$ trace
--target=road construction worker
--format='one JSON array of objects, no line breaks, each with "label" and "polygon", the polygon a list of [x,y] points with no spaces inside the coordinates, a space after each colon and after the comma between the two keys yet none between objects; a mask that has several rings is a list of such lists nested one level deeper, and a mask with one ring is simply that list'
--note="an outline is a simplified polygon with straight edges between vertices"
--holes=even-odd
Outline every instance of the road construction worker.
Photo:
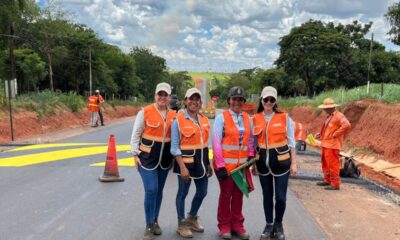
[{"label": "road construction worker", "polygon": [[303,123],[295,122],[295,132],[296,150],[299,151],[305,151],[306,149],[306,143],[305,141],[308,134],[308,129],[306,129],[305,125],[301,124]]},{"label": "road construction worker", "polygon": [[[250,117],[247,113],[242,111],[243,106],[245,102],[245,93],[243,87],[232,87],[229,91],[228,99],[229,109],[218,115],[215,120],[212,139],[214,157],[213,166],[220,185],[220,191],[217,216],[219,232],[219,236],[224,239],[231,239],[233,233],[241,239],[249,239],[249,235],[243,224],[245,219],[242,213],[243,199],[243,193],[238,187],[233,179],[229,174],[232,171],[254,157],[254,140],[251,131],[251,122]],[[252,187],[251,175],[247,167],[245,176]]]},{"label": "road construction worker", "polygon": [[[98,108],[98,114],[100,118],[101,127],[102,126],[104,126],[104,119],[102,110],[103,106],[103,104],[105,101],[103,97],[101,95],[99,90],[95,90],[95,95],[97,98],[97,102],[99,107]],[[97,120],[96,122],[96,126],[98,126]]]},{"label": "road construction worker", "polygon": [[323,109],[328,116],[323,125],[320,132],[315,137],[321,141],[322,154],[321,152],[321,160],[323,175],[323,181],[317,183],[318,186],[324,186],[326,190],[339,190],[341,181],[340,180],[340,163],[339,154],[342,147],[343,146],[344,136],[350,129],[351,125],[345,116],[340,112],[335,109],[339,106],[332,98],[326,98],[323,102],[323,104],[319,105],[318,108]]},{"label": "road construction worker", "polygon": [[93,96],[89,96],[88,101],[88,109],[91,113],[91,126],[93,127],[97,127],[97,119],[98,121],[97,115],[99,110],[98,97],[94,95]]},{"label": "road construction worker", "polygon": [[180,108],[180,103],[178,97],[175,95],[171,95],[171,99],[169,103],[169,108],[173,110],[178,113],[178,112]]},{"label": "road construction worker", "polygon": [[148,106],[138,112],[133,128],[131,140],[131,151],[134,157],[134,160],[143,183],[145,194],[144,201],[144,205],[146,221],[146,226],[143,239],[148,240],[154,239],[154,235],[161,235],[162,232],[158,220],[159,213],[163,195],[163,190],[169,171],[172,167],[173,163],[173,157],[170,152],[171,130],[171,126],[176,114],[174,111],[169,110],[168,105],[170,99],[171,89],[170,85],[164,82],[158,84],[155,91],[155,103]]},{"label": "road construction worker", "polygon": [[[178,218],[178,226],[176,231],[181,237],[188,238],[193,237],[192,231],[200,232],[204,232],[204,228],[198,220],[197,213],[207,193],[208,183],[208,177],[212,177],[212,171],[209,160],[208,153],[208,141],[210,124],[208,118],[198,112],[202,106],[201,93],[197,88],[191,88],[186,91],[184,101],[185,107],[184,111],[178,114],[172,125],[171,140],[171,153],[175,157],[176,161],[174,165],[174,172],[178,174],[178,190],[176,198],[176,206]],[[193,180],[196,186],[196,192],[193,198],[190,210],[185,220],[185,200],[189,190],[192,180]]]},{"label": "road construction worker", "polygon": [[[296,155],[294,133],[295,126],[293,121],[289,115],[278,108],[277,103],[277,90],[270,86],[268,86],[263,89],[261,94],[257,113],[253,118],[253,133],[256,137],[257,147],[256,147],[259,159],[253,167],[252,170],[254,174],[259,176],[263,194],[263,203],[266,225],[263,231],[260,240],[266,240],[275,239],[284,240],[285,238],[282,222],[286,206],[286,199],[289,176],[297,174]],[[274,213],[275,209],[275,219],[273,219]],[[274,195],[275,197],[275,208],[274,205]]]}]

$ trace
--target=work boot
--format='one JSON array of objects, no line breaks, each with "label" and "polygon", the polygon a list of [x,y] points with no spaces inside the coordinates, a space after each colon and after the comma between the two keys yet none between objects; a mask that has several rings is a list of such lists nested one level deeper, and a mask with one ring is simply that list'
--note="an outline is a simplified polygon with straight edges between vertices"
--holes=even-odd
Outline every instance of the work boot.
[{"label": "work boot", "polygon": [[156,235],[161,235],[162,233],[162,231],[159,225],[157,220],[155,220],[153,225],[153,229],[151,230],[153,230],[153,234]]},{"label": "work boot", "polygon": [[338,186],[334,186],[328,185],[330,186],[325,186],[324,190],[325,189],[326,190],[340,190],[340,187]]},{"label": "work boot", "polygon": [[280,240],[285,240],[285,237],[282,223],[274,223],[273,228],[273,234],[275,238],[273,239]]},{"label": "work boot", "polygon": [[266,224],[266,225],[262,234],[260,238],[260,240],[272,240],[273,238],[273,224]]},{"label": "work boot", "polygon": [[319,181],[321,182],[317,182],[316,185],[321,186],[329,186],[330,184],[323,181]]},{"label": "work boot", "polygon": [[147,224],[146,228],[144,232],[143,240],[152,240],[154,239],[153,228],[152,230],[153,226],[151,224]]},{"label": "work boot", "polygon": [[196,232],[204,232],[204,226],[201,225],[198,220],[198,216],[194,216],[190,214],[188,214],[188,215],[185,221],[186,221],[187,224],[191,229],[192,230]]},{"label": "work boot", "polygon": [[193,236],[192,232],[190,228],[186,223],[185,220],[178,220],[178,226],[176,231],[181,237],[186,238],[192,238]]}]

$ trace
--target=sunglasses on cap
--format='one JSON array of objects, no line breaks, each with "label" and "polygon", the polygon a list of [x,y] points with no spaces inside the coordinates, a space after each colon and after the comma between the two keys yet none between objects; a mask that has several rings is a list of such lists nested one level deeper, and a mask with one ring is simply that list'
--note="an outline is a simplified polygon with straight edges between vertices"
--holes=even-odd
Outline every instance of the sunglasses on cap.
[{"label": "sunglasses on cap", "polygon": [[271,103],[275,103],[276,101],[276,99],[272,97],[267,97],[263,99],[264,104],[265,103],[270,102]]}]

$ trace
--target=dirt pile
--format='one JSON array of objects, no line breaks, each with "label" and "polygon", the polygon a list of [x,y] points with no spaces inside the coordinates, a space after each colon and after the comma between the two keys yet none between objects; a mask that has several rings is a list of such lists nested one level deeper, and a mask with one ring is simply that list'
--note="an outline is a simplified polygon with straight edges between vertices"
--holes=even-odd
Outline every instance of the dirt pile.
[{"label": "dirt pile", "polygon": [[[57,114],[41,118],[38,118],[36,112],[22,111],[21,110],[13,112],[13,119],[14,139],[17,141],[24,139],[31,136],[43,134],[66,128],[74,128],[86,125],[90,125],[90,119],[91,113],[85,109],[79,112],[75,113],[60,110]],[[133,116],[140,110],[140,107],[128,106],[119,106],[115,108],[108,106],[104,112],[105,122],[118,118]],[[0,143],[10,142],[10,131],[9,114],[7,109],[0,109]]]}]

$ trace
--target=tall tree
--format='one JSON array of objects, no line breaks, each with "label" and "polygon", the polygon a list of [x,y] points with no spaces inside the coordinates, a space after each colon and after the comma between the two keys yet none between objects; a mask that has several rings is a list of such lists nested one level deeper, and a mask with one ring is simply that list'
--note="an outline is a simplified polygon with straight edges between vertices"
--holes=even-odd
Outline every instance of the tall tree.
[{"label": "tall tree", "polygon": [[396,3],[395,3],[388,8],[388,12],[385,15],[391,26],[391,27],[388,33],[392,42],[397,45],[400,45],[400,2]]}]

